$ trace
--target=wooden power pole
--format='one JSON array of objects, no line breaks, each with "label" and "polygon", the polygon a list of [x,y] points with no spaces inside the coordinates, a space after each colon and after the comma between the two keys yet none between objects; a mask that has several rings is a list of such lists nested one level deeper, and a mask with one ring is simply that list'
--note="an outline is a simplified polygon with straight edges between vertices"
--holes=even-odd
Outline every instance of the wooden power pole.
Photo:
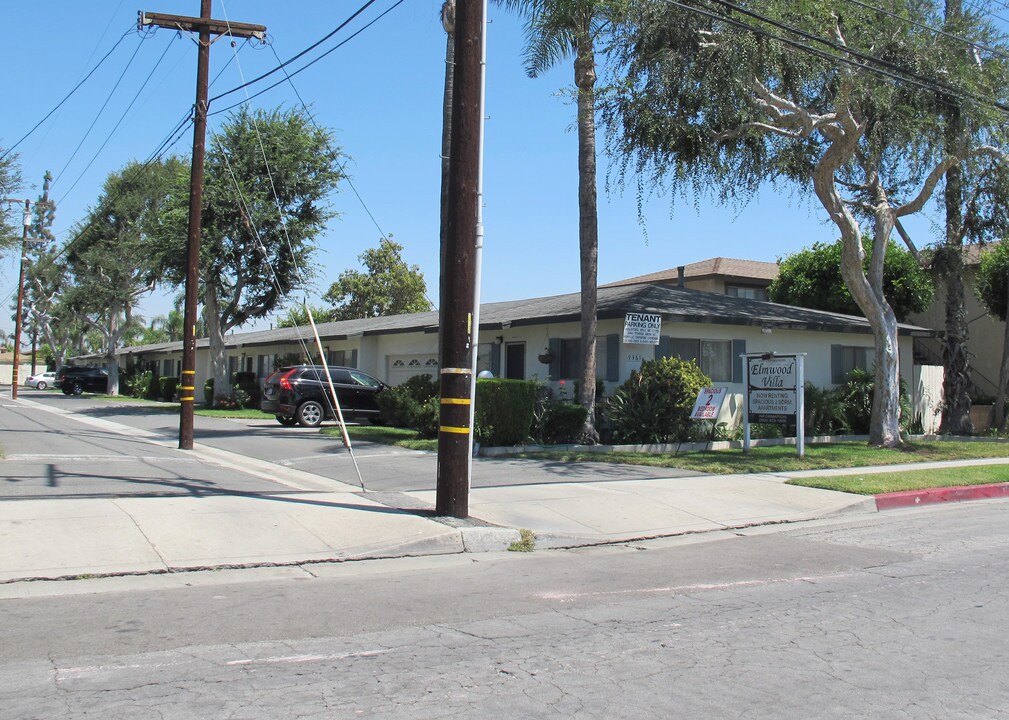
[{"label": "wooden power pole", "polygon": [[449,162],[446,225],[441,256],[440,307],[441,402],[439,424],[436,512],[440,515],[468,518],[470,452],[473,355],[478,349],[472,345],[476,261],[476,243],[482,109],[482,87],[483,0],[456,0],[453,97]]},{"label": "wooden power pole", "polygon": [[208,109],[209,67],[211,35],[264,39],[266,26],[215,20],[211,18],[212,0],[201,0],[201,16],[197,18],[159,13],[140,12],[138,25],[142,29],[146,26],[156,26],[198,34],[197,88],[194,115],[194,131],[187,243],[182,376],[180,387],[180,416],[179,449],[193,449],[193,415],[195,395],[196,333],[198,281],[206,128]]}]

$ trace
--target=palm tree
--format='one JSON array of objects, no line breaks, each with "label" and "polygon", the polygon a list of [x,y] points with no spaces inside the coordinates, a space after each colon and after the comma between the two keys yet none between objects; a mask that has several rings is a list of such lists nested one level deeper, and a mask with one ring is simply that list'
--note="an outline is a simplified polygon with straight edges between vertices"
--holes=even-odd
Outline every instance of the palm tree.
[{"label": "palm tree", "polygon": [[596,357],[595,346],[596,328],[598,241],[595,133],[596,79],[595,44],[615,15],[616,3],[609,0],[500,0],[505,7],[518,13],[524,18],[526,43],[525,53],[526,69],[530,77],[536,77],[561,61],[573,57],[577,100],[579,235],[581,298],[581,380],[578,402],[588,411],[582,436],[586,442],[597,442],[598,436],[594,421],[596,378]]}]

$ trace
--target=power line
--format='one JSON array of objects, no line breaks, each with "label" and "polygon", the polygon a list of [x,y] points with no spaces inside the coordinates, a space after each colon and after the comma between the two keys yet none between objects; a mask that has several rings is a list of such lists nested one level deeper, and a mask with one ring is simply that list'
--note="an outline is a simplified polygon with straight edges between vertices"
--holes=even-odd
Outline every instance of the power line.
[{"label": "power line", "polygon": [[70,187],[64,193],[59,202],[61,203],[73,190],[84,176],[115,134],[121,124],[160,65],[173,43],[169,43],[134,96],[104,141]]},{"label": "power line", "polygon": [[99,119],[131,66],[139,51],[142,43],[138,43],[133,54],[114,85],[110,91],[101,107],[77,146],[61,170],[53,181],[54,186],[58,181],[81,148],[83,144]]},{"label": "power line", "polygon": [[133,33],[132,29],[122,35],[112,48],[105,54],[99,62],[83,79],[79,81],[69,93],[61,100],[30,130],[0,156],[0,161],[5,158],[19,145],[28,137],[33,133],[54,113],[73,96],[76,91],[97,71],[108,57],[112,54],[125,38]]},{"label": "power line", "polygon": [[[282,84],[294,76],[302,72],[333,52],[343,46],[369,28],[403,3],[406,0],[398,0],[394,4],[371,21],[335,46],[324,53],[288,75],[285,79],[280,80],[251,95],[247,95],[246,99],[219,110],[209,113],[210,116],[226,112],[247,102]],[[243,85],[211,98],[211,102],[228,94],[238,89],[246,87],[267,76],[281,69],[295,59],[305,54],[306,50],[274,69],[256,79],[243,84]],[[332,33],[326,37],[331,37]]]},{"label": "power line", "polygon": [[303,56],[323,43],[345,27],[377,0],[369,0],[336,28],[318,41],[286,61],[280,66],[269,71],[253,79],[209,99],[208,105],[219,99],[242,89],[244,89],[277,72],[285,66],[293,62]]}]

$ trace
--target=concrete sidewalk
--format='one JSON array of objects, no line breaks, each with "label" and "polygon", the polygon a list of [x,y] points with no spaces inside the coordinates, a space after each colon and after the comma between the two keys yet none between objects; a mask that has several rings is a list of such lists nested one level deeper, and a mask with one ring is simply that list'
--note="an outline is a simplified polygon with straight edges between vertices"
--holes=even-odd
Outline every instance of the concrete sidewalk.
[{"label": "concrete sidewalk", "polygon": [[[434,492],[374,493],[324,477],[197,444],[192,454],[177,450],[159,437],[145,437],[144,431],[103,420],[59,412],[55,417],[68,428],[87,428],[87,443],[104,447],[119,439],[150,448],[143,468],[153,465],[172,479],[155,481],[172,487],[201,471],[199,482],[183,483],[187,493],[148,493],[149,479],[138,492],[46,497],[44,489],[33,495],[6,494],[0,501],[0,582],[106,575],[176,572],[193,569],[303,564],[351,559],[501,550],[519,537],[519,528],[535,531],[538,547],[563,547],[808,520],[845,512],[875,512],[874,498],[787,485],[783,475],[738,475],[573,482],[474,489],[471,493],[471,522],[433,517]],[[0,479],[15,485],[53,461],[41,453],[16,453],[7,441]],[[0,402],[0,430],[19,431],[28,403]],[[83,470],[96,456],[81,455],[78,461]],[[130,458],[121,458],[120,477],[128,471]]]}]

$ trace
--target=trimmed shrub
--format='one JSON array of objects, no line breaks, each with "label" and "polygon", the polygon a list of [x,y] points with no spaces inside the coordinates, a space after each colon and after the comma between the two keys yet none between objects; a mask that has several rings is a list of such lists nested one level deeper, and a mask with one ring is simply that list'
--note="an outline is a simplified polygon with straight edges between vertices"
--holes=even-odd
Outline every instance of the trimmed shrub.
[{"label": "trimmed shrub", "polygon": [[205,405],[208,407],[214,407],[214,378],[209,378],[204,385],[204,391]]},{"label": "trimmed shrub", "polygon": [[635,444],[681,442],[688,440],[691,430],[690,413],[699,391],[712,383],[694,362],[670,357],[642,363],[640,371],[634,371],[628,380],[621,385],[607,403],[606,414],[612,424],[614,441]]},{"label": "trimmed shrub", "polygon": [[418,432],[418,437],[424,439],[432,439],[438,437],[439,428],[440,406],[440,402],[439,397],[435,396],[430,398],[421,406],[415,417],[415,425]]},{"label": "trimmed shrub", "polygon": [[586,408],[576,403],[558,403],[548,406],[545,411],[542,422],[542,433],[544,444],[568,444],[577,442],[581,436],[587,414]]},{"label": "trimmed shrub", "polygon": [[385,388],[376,395],[376,402],[379,408],[382,422],[393,427],[415,427],[418,415],[422,406],[409,392],[404,386],[399,386]]},{"label": "trimmed shrub", "polygon": [[481,428],[485,444],[493,446],[514,445],[523,442],[529,437],[533,423],[537,389],[537,383],[531,381],[503,379],[481,379],[476,382],[476,425]]},{"label": "trimmed shrub", "polygon": [[259,408],[262,393],[258,379],[255,372],[244,371],[234,373],[233,382],[234,396],[236,401],[240,407],[250,407]]},{"label": "trimmed shrub", "polygon": [[174,399],[176,391],[180,383],[180,379],[176,377],[161,377],[159,380],[160,398],[165,401],[171,401]]},{"label": "trimmed shrub", "polygon": [[439,387],[438,382],[434,380],[430,374],[414,375],[399,385],[398,388],[403,390],[420,405],[424,404],[431,398],[439,395]]}]

